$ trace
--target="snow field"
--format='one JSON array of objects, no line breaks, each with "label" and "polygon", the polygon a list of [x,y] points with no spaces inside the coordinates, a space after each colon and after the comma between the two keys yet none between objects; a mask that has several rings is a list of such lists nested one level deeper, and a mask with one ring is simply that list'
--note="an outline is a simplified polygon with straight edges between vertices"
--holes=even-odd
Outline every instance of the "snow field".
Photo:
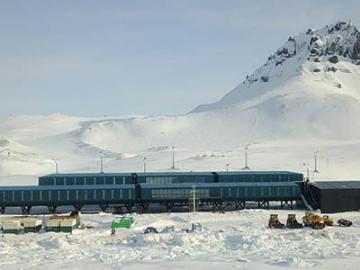
[{"label": "snow field", "polygon": [[[136,223],[131,230],[118,230],[115,236],[110,236],[110,225],[113,218],[112,214],[82,215],[82,222],[86,225],[95,227],[90,229],[78,230],[73,234],[57,233],[49,233],[14,235],[2,235],[0,243],[1,269],[20,269],[42,269],[49,264],[53,267],[71,265],[77,262],[87,262],[84,266],[90,263],[94,269],[120,269],[135,266],[144,267],[148,264],[153,264],[188,261],[195,262],[204,261],[208,263],[228,263],[244,267],[252,266],[258,264],[273,270],[278,267],[297,268],[321,267],[329,260],[346,258],[350,260],[360,254],[360,214],[355,212],[343,214],[331,215],[336,218],[344,217],[350,219],[354,222],[354,226],[349,228],[327,227],[323,230],[303,229],[268,229],[267,224],[270,213],[279,213],[281,222],[285,222],[288,213],[296,213],[299,221],[304,211],[272,210],[256,210],[252,209],[221,214],[217,213],[186,213],[134,215]],[[143,234],[144,229],[149,226],[155,227],[159,230],[171,225],[175,225],[175,232],[154,234]],[[203,228],[202,232],[186,233],[186,229],[196,222],[201,223]]]}]

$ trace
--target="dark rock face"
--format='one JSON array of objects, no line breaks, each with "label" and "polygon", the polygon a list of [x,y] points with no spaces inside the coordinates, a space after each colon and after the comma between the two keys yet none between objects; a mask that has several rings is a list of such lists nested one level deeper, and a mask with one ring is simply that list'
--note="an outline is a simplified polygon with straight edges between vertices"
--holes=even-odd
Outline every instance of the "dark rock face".
[{"label": "dark rock face", "polygon": [[318,40],[319,40],[319,37],[315,35],[311,37],[310,41],[310,45],[311,45]]},{"label": "dark rock face", "polygon": [[[290,36],[285,44],[281,47],[273,54],[269,56],[266,62],[261,69],[257,70],[253,75],[246,77],[244,83],[251,84],[256,82],[265,83],[274,81],[275,79],[264,74],[269,74],[267,70],[277,66],[281,72],[281,66],[288,68],[285,63],[292,61],[301,64],[306,60],[313,62],[323,62],[328,64],[331,63],[333,67],[324,67],[320,69],[315,66],[312,67],[312,72],[337,72],[338,69],[334,67],[340,61],[350,61],[355,65],[360,65],[360,33],[356,27],[350,22],[338,22],[338,23],[324,27],[324,28],[317,30],[308,29],[306,32],[294,37]],[[296,72],[300,69],[296,68]]]},{"label": "dark rock face", "polygon": [[313,48],[313,49],[310,50],[311,55],[317,55],[317,50]]},{"label": "dark rock face", "polygon": [[328,59],[330,62],[335,64],[339,62],[339,58],[335,55],[333,56]]},{"label": "dark rock face", "polygon": [[326,70],[329,72],[336,72],[337,70],[338,69],[334,67],[330,67]]},{"label": "dark rock face", "polygon": [[335,31],[339,31],[345,29],[346,27],[350,27],[348,26],[350,25],[345,22],[338,22],[338,23],[333,26],[333,27],[328,30],[328,33],[331,34]]},{"label": "dark rock face", "polygon": [[262,82],[268,82],[269,81],[269,77],[267,76],[262,76],[261,78]]},{"label": "dark rock face", "polygon": [[353,50],[352,58],[355,60],[360,60],[360,33],[357,34],[357,39],[354,45]]},{"label": "dark rock face", "polygon": [[339,60],[338,56],[349,58],[353,60],[360,60],[360,33],[355,26],[350,23],[343,22],[339,22],[336,24],[328,27],[327,34],[332,36],[326,37],[320,32],[305,32],[312,36],[310,36],[308,46],[309,52],[311,57],[320,56],[329,56],[329,62],[336,64]]}]

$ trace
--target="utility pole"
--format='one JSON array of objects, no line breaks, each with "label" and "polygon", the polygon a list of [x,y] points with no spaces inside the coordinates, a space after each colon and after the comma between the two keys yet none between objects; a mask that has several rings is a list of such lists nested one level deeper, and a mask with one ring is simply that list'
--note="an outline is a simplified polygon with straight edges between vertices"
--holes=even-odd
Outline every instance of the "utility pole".
[{"label": "utility pole", "polygon": [[55,166],[55,171],[57,175],[59,172],[58,165],[58,161],[55,157],[53,160],[54,160]]},{"label": "utility pole", "polygon": [[146,170],[146,162],[147,158],[145,156],[143,159],[143,171],[145,174]]},{"label": "utility pole", "polygon": [[312,172],[316,173],[320,173],[317,168],[317,159],[319,151],[315,151],[314,154],[314,171]]},{"label": "utility pole", "polygon": [[104,173],[103,160],[103,154],[101,150],[100,153],[100,170],[101,168],[100,173]]},{"label": "utility pole", "polygon": [[172,165],[171,169],[174,170],[175,170],[175,147],[173,146],[171,147],[172,151]]},{"label": "utility pole", "polygon": [[55,166],[55,173],[58,174],[59,172],[59,165],[58,161],[56,157],[53,157],[53,159]]},{"label": "utility pole", "polygon": [[309,163],[304,162],[303,165],[305,168],[306,166],[306,172],[307,178],[305,179],[310,180],[310,174]]},{"label": "utility pole", "polygon": [[243,169],[244,170],[249,170],[250,168],[248,165],[248,145],[246,145],[245,148],[245,165]]},{"label": "utility pole", "polygon": [[196,210],[196,190],[194,184],[192,187],[192,195],[193,207],[193,211],[195,214]]}]

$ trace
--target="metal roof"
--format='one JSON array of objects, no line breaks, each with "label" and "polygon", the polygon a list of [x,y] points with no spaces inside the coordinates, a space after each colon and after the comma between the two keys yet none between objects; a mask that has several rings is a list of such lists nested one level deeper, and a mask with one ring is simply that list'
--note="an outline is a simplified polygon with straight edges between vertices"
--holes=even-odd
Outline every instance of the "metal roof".
[{"label": "metal roof", "polygon": [[359,189],[360,191],[360,181],[316,181],[318,182],[313,182],[310,184],[317,188],[322,190],[327,189],[325,190],[342,189]]},{"label": "metal roof", "polygon": [[222,175],[233,175],[237,174],[242,175],[277,175],[282,174],[280,175],[295,174],[301,174],[301,173],[286,171],[255,171],[248,170],[244,171],[228,171],[230,172],[225,171],[217,172],[217,174]]},{"label": "metal roof", "polygon": [[127,176],[131,177],[131,173],[62,173],[58,174],[51,174],[39,177],[39,178],[46,177],[103,177],[108,176],[112,177],[117,176]]},{"label": "metal roof", "polygon": [[143,177],[164,176],[212,176],[214,175],[210,172],[149,172],[145,173],[136,173],[138,177]]},{"label": "metal roof", "polygon": [[[51,174],[39,177],[94,177],[98,177],[111,176],[109,177],[118,176],[131,176],[133,173],[62,173],[58,174]],[[301,173],[286,171],[257,171],[248,170],[244,171],[221,171],[216,173],[220,175],[277,175],[281,174],[285,175],[290,174],[301,174]],[[212,175],[212,172],[152,172],[142,173],[138,172],[140,173],[135,173],[139,176],[169,176],[167,175],[175,176],[208,175]]]}]

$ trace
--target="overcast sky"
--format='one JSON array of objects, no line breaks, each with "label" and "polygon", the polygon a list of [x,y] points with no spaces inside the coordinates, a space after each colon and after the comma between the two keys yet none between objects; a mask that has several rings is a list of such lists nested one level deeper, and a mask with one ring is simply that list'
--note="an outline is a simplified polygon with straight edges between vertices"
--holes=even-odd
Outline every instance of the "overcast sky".
[{"label": "overcast sky", "polygon": [[351,20],[360,27],[360,1],[312,1],[250,1],[212,0],[136,1],[100,1],[0,0],[0,116],[27,114],[41,114],[60,113],[82,116],[104,116],[178,114],[186,113],[201,103],[209,103],[217,100],[243,81],[246,75],[265,62],[266,58],[285,42],[290,35],[294,35],[309,28],[319,28],[339,20]]}]

